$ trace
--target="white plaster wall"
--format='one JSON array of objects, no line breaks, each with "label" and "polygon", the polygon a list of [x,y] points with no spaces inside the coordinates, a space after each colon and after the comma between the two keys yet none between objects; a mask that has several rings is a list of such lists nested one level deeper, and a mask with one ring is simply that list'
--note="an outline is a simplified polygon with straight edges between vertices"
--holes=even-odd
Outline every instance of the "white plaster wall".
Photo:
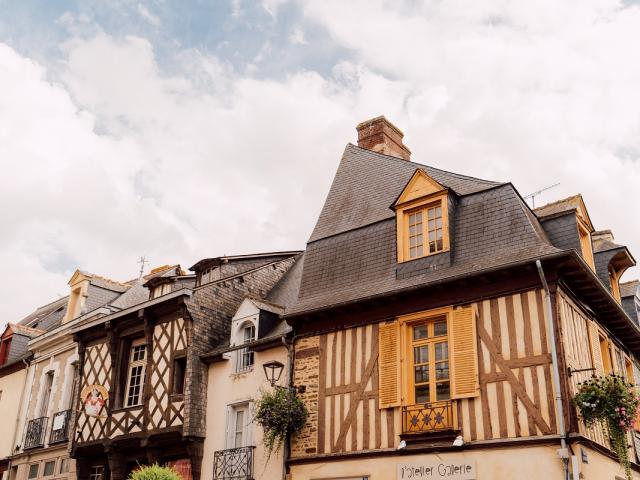
[{"label": "white plaster wall", "polygon": [[[214,451],[227,449],[226,438],[227,406],[233,404],[257,398],[261,390],[272,389],[265,377],[262,364],[275,359],[286,365],[287,361],[287,350],[283,347],[278,347],[261,352],[255,352],[255,362],[252,370],[241,374],[233,374],[234,366],[232,360],[225,360],[210,365],[209,369],[207,403],[207,433],[204,446],[204,453],[202,469],[202,480],[211,480],[213,476],[213,467]],[[254,454],[254,479],[259,480],[276,480],[282,478],[282,449],[278,452],[273,454],[267,463],[266,452],[262,445],[262,429],[253,422],[250,426],[253,443],[256,447]],[[288,380],[288,372],[286,367],[280,379],[279,385],[286,385]]]},{"label": "white plaster wall", "polygon": [[3,458],[13,453],[15,433],[21,405],[20,402],[27,376],[27,367],[25,367],[13,373],[0,378],[0,391],[2,391],[2,395],[0,399],[0,423],[2,426],[0,429],[0,458]]}]

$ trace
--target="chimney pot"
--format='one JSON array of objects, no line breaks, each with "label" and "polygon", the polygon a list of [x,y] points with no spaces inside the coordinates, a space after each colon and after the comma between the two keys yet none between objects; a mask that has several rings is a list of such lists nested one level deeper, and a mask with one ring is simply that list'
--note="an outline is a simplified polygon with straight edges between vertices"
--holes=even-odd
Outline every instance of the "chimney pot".
[{"label": "chimney pot", "polygon": [[403,133],[383,116],[379,116],[363,122],[357,125],[356,129],[358,133],[358,146],[365,149],[406,160],[410,160],[411,151],[403,144]]}]

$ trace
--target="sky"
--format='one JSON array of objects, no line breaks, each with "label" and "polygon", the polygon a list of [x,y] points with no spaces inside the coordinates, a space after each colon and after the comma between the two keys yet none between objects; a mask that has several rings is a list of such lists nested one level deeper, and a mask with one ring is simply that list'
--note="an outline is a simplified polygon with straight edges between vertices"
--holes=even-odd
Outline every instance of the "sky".
[{"label": "sky", "polygon": [[[481,178],[512,182],[523,195],[557,184],[535,198],[538,205],[581,192],[596,229],[608,229],[640,259],[640,217],[638,213],[640,177],[640,3],[608,0],[472,1],[291,0],[167,1],[0,0],[0,259],[6,275],[0,294],[0,323],[15,322],[38,307],[69,293],[67,283],[76,268],[122,281],[138,277],[140,255],[150,260],[146,268],[179,263],[186,269],[203,257],[304,248],[325,198],[345,145],[356,142],[355,124],[382,114],[403,130],[414,161]],[[625,281],[639,276],[637,267],[624,274]]]}]

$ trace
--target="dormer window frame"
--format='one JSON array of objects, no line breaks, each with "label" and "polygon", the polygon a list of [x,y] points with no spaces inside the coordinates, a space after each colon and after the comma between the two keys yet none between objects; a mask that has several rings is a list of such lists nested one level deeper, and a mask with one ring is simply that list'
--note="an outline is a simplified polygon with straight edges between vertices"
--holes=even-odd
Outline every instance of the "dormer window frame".
[{"label": "dormer window frame", "polygon": [[589,226],[582,218],[579,213],[577,216],[577,222],[578,232],[582,256],[584,260],[595,273],[595,263],[593,250],[593,246],[591,234],[592,229]]},{"label": "dormer window frame", "polygon": [[[449,226],[449,208],[448,189],[439,191],[411,201],[396,205],[397,239],[397,251],[398,263],[401,263],[443,253],[450,250]],[[417,213],[421,213],[421,220],[418,224],[421,232],[411,230],[416,226],[411,217]],[[420,236],[422,240],[422,251],[413,254],[412,249],[419,245]],[[430,211],[434,211],[436,208],[440,208],[440,216],[430,217]],[[432,250],[431,246],[433,242],[437,243]],[[441,237],[438,236],[438,231],[441,231]],[[418,239],[412,243],[412,238]],[[436,245],[439,241],[442,245]]]}]

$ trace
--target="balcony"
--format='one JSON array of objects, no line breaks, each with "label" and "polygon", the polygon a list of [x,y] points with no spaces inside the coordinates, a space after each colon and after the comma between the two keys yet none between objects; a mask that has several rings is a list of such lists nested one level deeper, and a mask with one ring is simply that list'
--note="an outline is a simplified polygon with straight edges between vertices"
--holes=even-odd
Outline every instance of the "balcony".
[{"label": "balcony", "polygon": [[24,443],[24,449],[30,449],[44,446],[44,441],[46,429],[48,422],[48,417],[41,417],[36,419],[30,420],[28,423],[27,430]]},{"label": "balcony", "polygon": [[254,446],[243,447],[223,450],[214,452],[214,469],[213,480],[253,480],[253,458]]},{"label": "balcony", "polygon": [[457,420],[454,405],[452,401],[438,402],[407,406],[402,407],[402,416],[403,434],[418,434],[441,433],[450,432],[457,429]]},{"label": "balcony", "polygon": [[64,442],[68,440],[68,428],[71,414],[71,410],[65,410],[56,413],[53,417],[50,437],[49,444],[59,443]]}]

